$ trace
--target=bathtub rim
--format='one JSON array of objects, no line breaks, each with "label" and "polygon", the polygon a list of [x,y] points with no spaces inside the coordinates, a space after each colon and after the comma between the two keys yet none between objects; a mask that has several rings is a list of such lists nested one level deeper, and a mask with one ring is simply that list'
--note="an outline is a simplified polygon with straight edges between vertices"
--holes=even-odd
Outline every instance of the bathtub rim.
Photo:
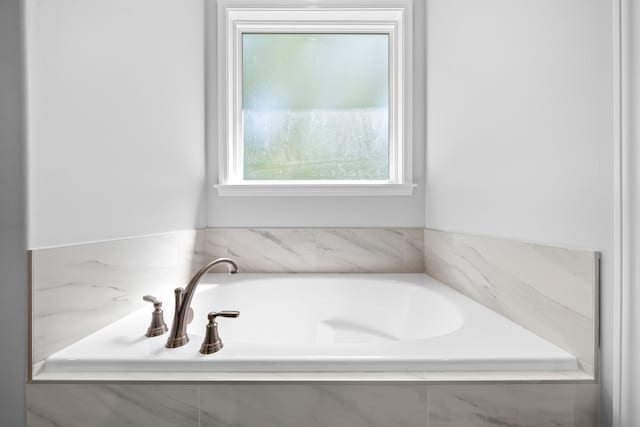
[{"label": "bathtub rim", "polygon": [[42,372],[44,360],[33,367],[33,376],[27,379],[27,384],[52,383],[102,383],[145,384],[273,384],[322,383],[357,384],[484,384],[502,383],[543,384],[549,383],[586,384],[598,384],[597,379],[582,370],[564,371],[459,371],[427,372],[415,371],[393,372],[361,372],[357,371],[347,372],[170,372],[102,372],[98,371],[70,372]]}]

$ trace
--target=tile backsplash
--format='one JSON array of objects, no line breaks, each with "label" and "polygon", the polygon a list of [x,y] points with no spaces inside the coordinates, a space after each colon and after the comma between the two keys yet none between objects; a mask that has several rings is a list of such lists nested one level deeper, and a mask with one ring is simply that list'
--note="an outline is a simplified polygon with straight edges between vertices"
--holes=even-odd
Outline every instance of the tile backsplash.
[{"label": "tile backsplash", "polygon": [[585,372],[594,375],[598,337],[598,253],[478,236],[430,230],[425,230],[425,265],[426,273],[528,329],[576,356]]},{"label": "tile backsplash", "polygon": [[207,233],[207,251],[210,257],[230,257],[236,260],[244,272],[293,272],[306,273],[315,272],[378,273],[424,273],[423,230],[410,228],[364,229],[358,228],[312,229],[255,228],[253,229],[209,229]]},{"label": "tile backsplash", "polygon": [[88,335],[146,304],[140,297],[146,294],[153,294],[164,287],[173,288],[187,281],[195,268],[206,261],[204,231],[181,231],[171,233],[46,249],[32,251],[32,359],[35,364],[51,354]]}]

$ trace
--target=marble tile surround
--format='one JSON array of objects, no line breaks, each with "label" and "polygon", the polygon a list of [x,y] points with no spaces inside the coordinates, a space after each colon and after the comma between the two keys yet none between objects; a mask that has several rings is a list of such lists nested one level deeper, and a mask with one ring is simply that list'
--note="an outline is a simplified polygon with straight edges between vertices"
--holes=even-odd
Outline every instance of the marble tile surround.
[{"label": "marble tile surround", "polygon": [[294,427],[461,427],[545,427],[596,427],[598,423],[597,409],[598,403],[597,384],[481,384],[433,385],[355,384],[174,384],[136,385],[114,384],[27,384],[27,427],[141,426]]},{"label": "marble tile surround", "polygon": [[109,324],[130,312],[147,304],[140,299],[144,294],[157,294],[161,289],[172,288],[186,283],[196,267],[206,262],[205,232],[191,230],[163,234],[32,251],[32,361],[36,363],[83,337]]},{"label": "marble tile surround", "polygon": [[431,230],[425,230],[425,269],[427,274],[443,282],[573,354],[578,358],[582,369],[590,375],[595,375],[597,345],[598,341],[598,252],[566,249],[514,241]]},{"label": "marble tile surround", "polygon": [[236,260],[244,272],[277,273],[295,272],[304,273],[328,272],[363,273],[424,273],[423,238],[423,230],[412,228],[364,229],[358,228],[320,229],[255,228],[251,229],[214,229],[207,231],[207,252],[212,257],[230,257]]}]

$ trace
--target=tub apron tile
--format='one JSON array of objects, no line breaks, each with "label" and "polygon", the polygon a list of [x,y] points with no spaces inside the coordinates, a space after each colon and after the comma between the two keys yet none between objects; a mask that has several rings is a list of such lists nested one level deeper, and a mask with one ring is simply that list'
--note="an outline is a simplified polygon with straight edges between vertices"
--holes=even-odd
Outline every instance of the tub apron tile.
[{"label": "tub apron tile", "polygon": [[576,385],[570,384],[480,384],[476,385],[436,385],[430,387],[429,400],[429,427],[458,427],[462,426],[475,427],[580,427],[584,425],[576,423],[575,410]]},{"label": "tub apron tile", "polygon": [[185,427],[198,427],[198,385],[157,385],[141,384],[135,385],[113,384],[27,384],[27,427],[50,427],[54,426],[75,427],[125,427],[129,426],[170,427],[178,426]]},{"label": "tub apron tile", "polygon": [[426,386],[399,385],[297,384],[257,384],[252,385],[210,385],[202,386],[200,396],[200,418],[202,427],[339,427],[425,427],[427,419]]}]

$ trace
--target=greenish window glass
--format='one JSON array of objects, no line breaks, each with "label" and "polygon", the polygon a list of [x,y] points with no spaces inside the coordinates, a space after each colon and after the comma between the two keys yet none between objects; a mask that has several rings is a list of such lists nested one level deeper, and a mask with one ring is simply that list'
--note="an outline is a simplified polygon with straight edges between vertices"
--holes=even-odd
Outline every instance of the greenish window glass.
[{"label": "greenish window glass", "polygon": [[388,180],[389,174],[389,36],[385,34],[355,34],[245,33],[242,37],[242,92],[243,160],[245,180]]}]

